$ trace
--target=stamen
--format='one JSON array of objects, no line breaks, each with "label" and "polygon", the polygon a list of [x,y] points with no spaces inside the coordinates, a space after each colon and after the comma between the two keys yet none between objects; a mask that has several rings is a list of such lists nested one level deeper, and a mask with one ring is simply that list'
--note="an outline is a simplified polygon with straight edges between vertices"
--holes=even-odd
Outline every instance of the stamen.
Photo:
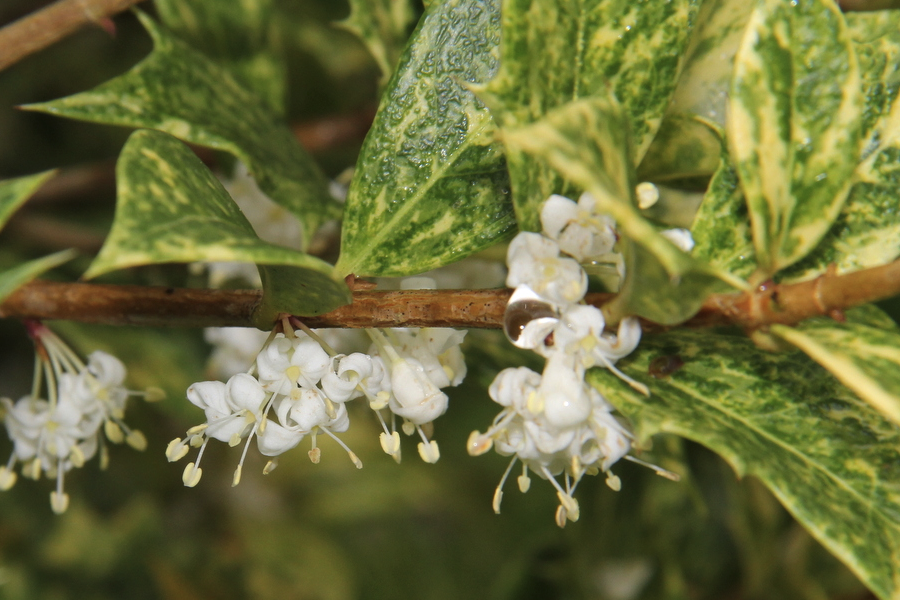
[{"label": "stamen", "polygon": [[526,493],[530,489],[531,481],[530,477],[528,477],[528,468],[527,464],[523,464],[523,470],[522,474],[517,478],[517,482],[521,493]]},{"label": "stamen", "polygon": [[503,493],[502,489],[513,467],[518,460],[518,456],[513,456],[504,473],[498,485],[495,490],[492,502],[492,506],[495,514],[500,514],[500,507],[502,500]]},{"label": "stamen", "polygon": [[349,449],[347,445],[335,435],[327,429],[321,429],[328,435],[338,443],[348,454],[351,460],[358,469],[363,469],[363,463],[353,451]]},{"label": "stamen", "polygon": [[680,475],[648,462],[636,458],[630,455],[624,455],[625,459],[653,470],[658,475],[676,482],[680,481],[681,477]]}]

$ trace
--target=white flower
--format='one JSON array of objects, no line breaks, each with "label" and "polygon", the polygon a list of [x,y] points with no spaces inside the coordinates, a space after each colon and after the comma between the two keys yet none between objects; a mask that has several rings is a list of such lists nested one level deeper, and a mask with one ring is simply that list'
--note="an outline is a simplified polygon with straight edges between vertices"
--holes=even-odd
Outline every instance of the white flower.
[{"label": "white flower", "polygon": [[373,373],[373,362],[370,356],[360,353],[354,353],[348,356],[338,355],[333,358],[332,366],[324,375],[321,382],[323,392],[332,401],[342,403],[362,395],[364,392],[358,388],[363,379],[367,378]]},{"label": "white flower", "polygon": [[585,422],[591,411],[591,404],[584,380],[584,373],[579,364],[574,364],[571,358],[561,353],[555,353],[548,360],[544,371],[539,391],[543,401],[543,412],[548,424],[552,427],[562,429],[576,426]]},{"label": "white flower", "polygon": [[570,199],[557,195],[550,196],[543,206],[541,212],[541,221],[544,233],[550,238],[557,241],[561,250],[574,257],[580,262],[594,259],[611,252],[617,240],[613,219],[606,215],[599,215],[595,210],[596,200],[586,192],[580,198],[577,204]]},{"label": "white flower", "polygon": [[331,359],[318,342],[301,333],[296,335],[293,339],[289,339],[280,334],[259,353],[257,360],[259,380],[265,390],[288,396],[295,387],[314,387],[329,369]]},{"label": "white flower", "polygon": [[448,403],[448,397],[432,381],[427,375],[424,366],[418,360],[411,358],[406,358],[394,362],[391,366],[391,385],[393,392],[389,405],[393,413],[406,419],[416,425],[421,425],[432,421],[447,411]]},{"label": "white flower", "polygon": [[507,286],[514,288],[524,284],[528,286],[541,296],[549,300],[560,304],[576,302],[583,297],[587,289],[587,276],[576,260],[569,258],[560,258],[559,247],[557,243],[536,233],[520,232],[510,243],[507,254],[508,269]]}]

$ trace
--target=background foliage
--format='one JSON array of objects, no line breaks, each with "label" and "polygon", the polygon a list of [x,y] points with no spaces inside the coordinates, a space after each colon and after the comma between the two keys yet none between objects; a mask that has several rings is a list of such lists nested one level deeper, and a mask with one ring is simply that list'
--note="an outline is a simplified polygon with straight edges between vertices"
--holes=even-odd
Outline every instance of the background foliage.
[{"label": "background foliage", "polygon": [[[708,291],[741,286],[748,277],[810,278],[835,261],[842,270],[880,264],[896,257],[895,224],[871,205],[891,202],[897,156],[897,12],[841,17],[827,1],[802,3],[809,18],[774,0],[757,3],[757,44],[740,39],[750,3],[674,1],[642,8],[635,2],[502,2],[469,0],[417,3],[353,0],[351,6],[328,0],[264,0],[238,4],[165,1],[116,18],[116,38],[90,29],[0,74],[0,133],[0,179],[118,157],[118,181],[80,198],[39,197],[12,218],[0,237],[0,288],[15,275],[7,268],[75,245],[84,253],[55,273],[72,280],[89,268],[89,275],[117,283],[201,285],[203,281],[170,261],[247,259],[273,269],[302,268],[313,294],[295,306],[283,304],[298,291],[269,285],[269,308],[314,315],[345,301],[342,275],[406,275],[424,271],[502,242],[520,226],[536,230],[538,204],[551,191],[589,189],[619,221],[632,273],[615,310],[675,323],[692,313]],[[0,497],[0,586],[10,598],[460,598],[848,598],[872,597],[835,554],[884,599],[896,594],[898,538],[895,382],[878,376],[896,363],[897,330],[887,315],[869,307],[839,326],[824,320],[772,333],[804,351],[776,355],[759,350],[739,332],[671,333],[650,338],[621,367],[654,390],[649,401],[601,372],[594,379],[638,429],[641,456],[684,475],[679,485],[630,464],[617,469],[625,485],[619,494],[590,479],[580,487],[581,522],[562,531],[553,524],[554,495],[536,486],[525,499],[511,493],[499,518],[490,512],[490,495],[505,461],[492,455],[473,462],[463,451],[466,436],[493,416],[484,390],[499,368],[529,362],[492,332],[470,333],[467,351],[470,375],[437,425],[443,459],[434,467],[408,458],[400,468],[379,451],[375,423],[358,417],[345,440],[367,463],[359,472],[325,441],[326,460],[315,467],[295,452],[265,479],[251,458],[241,486],[229,488],[235,453],[211,452],[202,485],[185,490],[163,447],[197,418],[183,391],[202,376],[208,350],[199,332],[60,325],[56,328],[83,352],[108,349],[128,363],[132,388],[162,384],[170,396],[161,406],[133,408],[134,424],[151,434],[145,455],[118,448],[106,473],[91,465],[67,480],[74,504],[63,518],[50,518],[44,486],[22,485]],[[229,172],[235,157],[254,166],[264,191],[306,223],[306,246],[318,224],[340,213],[325,186],[364,154],[352,178],[338,266],[256,240],[211,175],[182,142],[213,148],[205,157],[219,172]],[[309,156],[285,125],[331,115],[372,113],[383,89],[371,135]],[[19,324],[0,321],[0,394],[17,397],[29,389],[31,349]],[[681,253],[655,231],[660,222],[677,226],[702,197],[693,258]],[[635,210],[632,190],[639,177],[673,185],[657,214]],[[831,104],[783,107],[779,93],[796,86],[801,98],[823,86]],[[159,184],[209,199],[178,210],[178,196],[147,204]],[[0,7],[0,23],[33,10],[33,2],[15,0]],[[142,230],[149,215],[168,219],[165,239]],[[735,83],[721,67],[709,68],[713,50],[738,66]],[[176,232],[187,220],[201,224],[188,249]],[[837,381],[852,367],[866,375],[852,392]],[[137,132],[52,116],[165,131]],[[588,49],[577,61],[560,60],[572,45]],[[799,209],[791,203],[799,190],[812,196]],[[20,200],[4,188],[0,209]],[[724,98],[730,84],[731,120],[726,124]],[[285,272],[263,271],[267,285]],[[677,148],[690,140],[690,160]],[[817,351],[840,344],[844,354]]]}]

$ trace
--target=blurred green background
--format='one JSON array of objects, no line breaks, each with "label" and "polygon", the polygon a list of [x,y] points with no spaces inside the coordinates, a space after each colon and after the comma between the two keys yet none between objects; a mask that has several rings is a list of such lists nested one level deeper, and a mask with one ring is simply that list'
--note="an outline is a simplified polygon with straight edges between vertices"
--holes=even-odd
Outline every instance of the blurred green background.
[{"label": "blurred green background", "polygon": [[[677,484],[629,463],[616,469],[624,484],[618,494],[591,477],[580,486],[581,520],[561,531],[554,525],[555,496],[550,485],[536,478],[527,496],[508,484],[501,516],[493,515],[490,498],[508,460],[493,454],[471,459],[463,450],[470,430],[484,429],[497,411],[484,390],[499,369],[532,360],[515,352],[494,332],[470,332],[466,350],[470,371],[465,385],[451,391],[451,410],[435,424],[443,458],[434,466],[419,461],[412,439],[403,442],[404,462],[399,466],[379,449],[377,421],[363,406],[351,408],[352,428],[342,437],[366,465],[357,471],[340,448],[322,436],[322,464],[312,466],[301,448],[284,456],[276,472],[262,476],[263,459],[251,451],[240,486],[229,487],[241,451],[213,443],[204,457],[202,482],[192,490],[181,485],[183,463],[169,464],[163,455],[167,442],[202,420],[202,413],[184,399],[185,387],[203,378],[209,349],[198,330],[153,330],[58,323],[53,328],[83,354],[100,348],[116,354],[129,366],[129,387],[163,386],[170,396],[159,404],[131,403],[126,421],[145,432],[150,444],[143,454],[126,447],[112,447],[110,469],[101,473],[95,460],[65,478],[72,505],[64,516],[53,516],[48,503],[52,482],[22,481],[0,496],[0,598],[144,599],[456,599],[816,599],[862,600],[871,597],[849,572],[812,540],[755,480],[737,481],[729,467],[704,448],[672,438],[658,438],[644,457],[687,475]],[[114,38],[98,28],[88,28],[0,73],[0,179],[64,166],[64,174],[94,174],[90,185],[70,185],[38,196],[0,234],[0,267],[73,244],[86,254],[56,276],[78,278],[111,222],[115,194],[107,176],[128,131],[15,110],[15,105],[47,100],[87,89],[127,70],[151,50],[149,39],[131,13],[117,16]],[[378,70],[361,43],[331,24],[350,12],[345,2],[334,0],[278,0],[279,21],[288,73],[287,115],[292,124],[366,118],[377,104]],[[20,323],[0,320],[0,395],[15,399],[29,391],[34,353]],[[354,164],[362,135],[351,135],[314,151],[327,174],[335,176]],[[152,267],[116,275],[106,280],[142,284],[188,285],[200,283],[181,267]],[[0,26],[47,4],[30,0],[4,0],[0,6]],[[0,461],[8,457],[10,442],[1,436]]]}]

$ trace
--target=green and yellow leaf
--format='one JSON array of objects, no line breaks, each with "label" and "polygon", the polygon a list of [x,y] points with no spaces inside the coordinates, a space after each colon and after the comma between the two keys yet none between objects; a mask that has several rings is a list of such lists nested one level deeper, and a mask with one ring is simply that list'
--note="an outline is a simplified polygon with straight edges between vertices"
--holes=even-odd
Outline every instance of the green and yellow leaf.
[{"label": "green and yellow leaf", "polygon": [[853,312],[849,311],[846,323],[824,318],[809,319],[796,327],[777,325],[770,326],[770,332],[797,347],[833,374],[836,378],[889,419],[900,425],[900,336],[900,330],[892,323],[886,327],[853,319]]},{"label": "green and yellow leaf", "polygon": [[31,175],[0,181],[0,229],[2,229],[10,218],[43,184],[55,174],[55,170],[51,170]]},{"label": "green and yellow leaf", "polygon": [[830,0],[791,3],[780,0],[764,0],[756,5],[738,52],[729,100],[728,141],[748,204],[757,258],[761,269],[758,279],[765,278],[803,258],[817,245],[836,219],[846,198],[857,161],[863,117],[860,72],[849,32],[839,8]]},{"label": "green and yellow leaf", "polygon": [[742,279],[748,279],[757,268],[747,207],[740,185],[737,173],[726,152],[722,151],[719,166],[710,182],[694,220],[691,231],[695,244],[692,254],[696,259],[701,260],[725,272]]},{"label": "green and yellow leaf", "polygon": [[351,10],[350,16],[338,25],[356,34],[368,49],[382,73],[381,82],[383,86],[388,81],[394,72],[409,35],[409,29],[416,16],[410,0],[350,0]]},{"label": "green and yellow leaf", "polygon": [[[636,392],[605,370],[596,369],[590,373],[591,382],[634,423],[638,436],[643,439],[658,432],[670,432],[695,441],[722,455],[740,475],[756,475],[806,528],[883,600],[892,600],[900,595],[900,480],[900,430],[801,353],[775,354],[764,352],[744,337],[680,330],[644,339],[639,350],[617,364],[629,376],[647,385],[651,391],[649,398]],[[648,374],[653,359],[676,356],[684,363],[681,368],[657,380]]]},{"label": "green and yellow leaf", "polygon": [[449,263],[490,246],[513,232],[515,225],[502,146],[494,140],[495,125],[489,111],[467,86],[488,80],[497,68],[496,50],[499,43],[499,0],[449,0],[431,5],[423,17],[385,93],[373,126],[367,137],[348,194],[343,223],[341,255],[336,268],[342,274],[401,276],[423,272]]},{"label": "green and yellow leaf", "polygon": [[286,67],[279,51],[274,18],[274,0],[266,0],[211,2],[199,0],[156,0],[154,4],[157,14],[164,25],[181,39],[228,69],[248,89],[265,99],[276,112],[283,113],[286,93]]},{"label": "green and yellow leaf", "polygon": [[[150,130],[140,130],[132,134],[122,151],[117,166],[117,208],[113,226],[102,249],[83,277],[92,278],[121,268],[160,263],[206,261],[232,261],[292,267],[293,277],[308,283],[302,294],[292,300],[294,310],[278,307],[281,311],[309,315],[326,312],[350,301],[349,291],[330,265],[312,256],[260,240],[247,220],[216,178],[188,148],[167,134]],[[289,271],[282,270],[281,275],[288,279]]]},{"label": "green and yellow leaf", "polygon": [[[495,77],[479,94],[486,101],[504,129],[517,129],[539,120],[550,111],[572,101],[593,97],[607,97],[611,91],[624,108],[625,120],[630,127],[634,145],[627,158],[632,163],[640,162],[658,128],[682,67],[682,59],[700,3],[695,0],[676,0],[668,2],[634,2],[630,0],[568,0],[556,2],[537,0],[504,0],[500,69]],[[575,190],[550,169],[536,162],[516,148],[506,148],[519,229],[539,231],[539,206],[552,193],[574,194]]]},{"label": "green and yellow leaf", "polygon": [[166,132],[188,142],[229,152],[247,164],[262,190],[277,203],[294,213],[303,222],[306,245],[323,221],[340,216],[340,207],[328,193],[327,180],[291,132],[260,97],[248,91],[224,68],[171,35],[145,15],[138,14],[154,40],[154,51],[143,61],[126,73],[87,92],[45,103],[27,105],[28,109],[81,120],[134,127],[145,127]]},{"label": "green and yellow leaf", "polygon": [[900,86],[900,11],[880,11],[869,13],[855,13],[846,15],[854,47],[859,58],[865,99],[863,115],[863,152],[854,175],[854,182],[844,206],[834,224],[813,252],[782,274],[783,281],[797,281],[810,279],[833,267],[836,273],[844,273],[885,264],[900,256],[900,204],[897,191],[900,187],[900,103],[895,102]]}]

